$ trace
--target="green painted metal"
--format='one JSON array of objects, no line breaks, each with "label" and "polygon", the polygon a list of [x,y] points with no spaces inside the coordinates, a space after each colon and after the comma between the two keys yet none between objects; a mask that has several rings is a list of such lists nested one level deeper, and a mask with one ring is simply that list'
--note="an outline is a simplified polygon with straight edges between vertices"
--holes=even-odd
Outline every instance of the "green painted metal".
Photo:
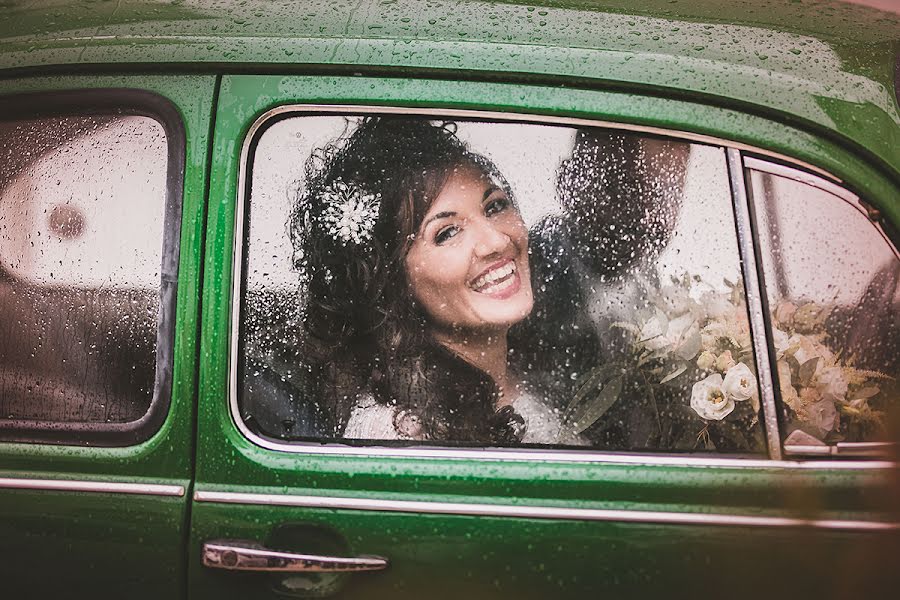
[{"label": "green painted metal", "polygon": [[827,136],[854,149],[896,180],[900,178],[900,114],[893,88],[894,68],[900,43],[900,15],[827,0],[714,2],[547,0],[544,6],[506,2],[420,2],[416,0],[342,0],[329,3],[195,0],[191,2],[84,0],[64,3],[21,2],[8,9],[0,29],[0,69],[31,71],[50,66],[80,69],[111,65],[203,69],[208,71],[261,69],[300,73],[315,71],[418,73],[457,79],[557,82],[570,86],[635,91],[703,102],[760,115]]},{"label": "green painted metal", "polygon": [[[196,486],[204,490],[432,501],[684,512],[897,520],[900,485],[881,471],[726,468],[313,456],[263,450],[238,433],[227,408],[234,213],[241,143],[252,122],[267,109],[286,103],[360,104],[485,110],[599,119],[693,132],[775,151],[830,171],[900,226],[900,114],[892,85],[900,40],[900,16],[819,0],[717,2],[548,0],[543,7],[501,2],[336,1],[332,3],[192,0],[185,2],[82,0],[71,2],[12,2],[0,24],[0,93],[115,87],[148,89],[173,100],[185,120],[187,147],[172,407],[163,428],[147,442],[125,449],[0,443],[0,475],[193,485],[196,423]],[[384,553],[395,562],[390,572],[342,578],[347,597],[580,597],[591,591],[626,597],[650,592],[697,597],[708,589],[733,589],[735,597],[852,595],[876,597],[899,584],[889,561],[900,553],[896,538],[852,534],[440,516],[194,503],[188,547],[188,499],[0,490],[0,540],[23,540],[10,570],[37,587],[27,589],[4,579],[5,588],[26,594],[40,588],[71,596],[71,581],[104,580],[106,587],[93,595],[240,598],[273,596],[272,585],[305,585],[304,580],[213,572],[198,565],[203,540],[242,537],[301,552]],[[246,73],[224,76],[214,139],[210,136],[215,74]],[[28,557],[48,557],[55,579]],[[767,580],[746,577],[748,560]],[[212,172],[206,213],[205,173]]]},{"label": "green painted metal", "polygon": [[[894,482],[881,471],[852,470],[812,471],[781,467],[723,468],[555,462],[323,456],[272,451],[255,445],[238,431],[228,410],[228,364],[232,278],[232,245],[241,147],[249,127],[266,110],[284,104],[369,104],[463,108],[574,116],[653,125],[736,139],[781,151],[831,169],[871,197],[896,197],[892,183],[853,154],[824,138],[735,111],[649,96],[526,85],[354,77],[223,76],[217,115],[204,278],[196,490],[405,500],[754,515],[802,515],[809,518],[896,519]],[[582,597],[585,592],[603,592],[618,596],[681,589],[686,597],[709,586],[720,590],[744,568],[734,553],[736,535],[761,571],[785,583],[767,597],[833,592],[834,577],[810,578],[815,573],[847,574],[848,557],[862,558],[865,567],[848,573],[848,580],[895,586],[883,552],[897,537],[874,538],[822,532],[647,525],[398,514],[321,509],[228,505],[194,502],[190,548],[189,594],[205,598],[276,597],[272,587],[288,585],[279,577],[215,572],[198,564],[202,541],[221,538],[247,539],[298,552],[382,553],[395,561],[390,572],[341,578],[347,597],[530,597]],[[769,547],[792,548],[798,543],[814,548],[797,564],[790,553],[770,552]],[[757,595],[769,580],[734,587],[736,597]],[[293,580],[294,585],[314,585],[307,580]]]},{"label": "green painted metal", "polygon": [[47,593],[71,595],[73,587],[108,585],[103,594],[137,597],[178,596],[183,592],[184,570],[183,540],[193,468],[198,313],[209,133],[215,78],[210,76],[71,76],[48,78],[26,78],[3,82],[0,93],[11,94],[102,88],[126,88],[152,91],[170,100],[178,108],[185,129],[186,144],[181,237],[172,394],[169,412],[161,428],[147,441],[134,446],[113,448],[0,442],[0,477],[18,477],[183,485],[186,495],[175,498],[95,493],[35,491],[0,489],[0,566],[6,591],[16,591],[22,597]]}]

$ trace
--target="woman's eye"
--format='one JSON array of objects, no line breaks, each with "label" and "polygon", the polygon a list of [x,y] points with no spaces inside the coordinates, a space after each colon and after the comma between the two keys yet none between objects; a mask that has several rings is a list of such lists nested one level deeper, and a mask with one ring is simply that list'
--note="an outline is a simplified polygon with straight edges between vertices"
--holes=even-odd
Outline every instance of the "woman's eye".
[{"label": "woman's eye", "polygon": [[489,216],[499,213],[506,209],[510,203],[509,199],[505,197],[499,197],[488,202],[485,206],[484,210],[486,215]]},{"label": "woman's eye", "polygon": [[444,243],[452,238],[458,234],[460,230],[458,226],[452,225],[454,226],[449,226],[442,229],[436,234],[434,240],[435,244],[440,245]]}]

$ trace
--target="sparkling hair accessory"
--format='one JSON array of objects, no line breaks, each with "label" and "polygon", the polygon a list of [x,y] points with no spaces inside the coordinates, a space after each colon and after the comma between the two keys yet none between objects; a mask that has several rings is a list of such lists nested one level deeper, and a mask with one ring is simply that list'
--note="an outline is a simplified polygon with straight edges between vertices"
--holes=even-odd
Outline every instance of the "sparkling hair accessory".
[{"label": "sparkling hair accessory", "polygon": [[346,182],[338,178],[321,192],[320,197],[324,204],[324,208],[319,218],[320,223],[326,232],[345,246],[349,244],[360,245],[370,241],[378,217],[381,200],[381,194],[368,193],[356,184]]}]

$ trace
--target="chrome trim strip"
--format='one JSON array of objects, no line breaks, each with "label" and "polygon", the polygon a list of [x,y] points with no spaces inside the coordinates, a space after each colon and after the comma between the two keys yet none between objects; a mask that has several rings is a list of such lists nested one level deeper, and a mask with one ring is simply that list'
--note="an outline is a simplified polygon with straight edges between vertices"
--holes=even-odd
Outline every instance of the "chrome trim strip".
[{"label": "chrome trim strip", "polygon": [[784,451],[786,455],[795,456],[864,456],[885,457],[898,449],[898,444],[890,442],[840,442],[833,445],[810,446],[785,444]]},{"label": "chrome trim strip", "polygon": [[143,484],[82,480],[60,480],[16,478],[0,478],[0,489],[12,489],[76,492],[126,494],[158,496],[181,497],[185,495],[185,486],[157,484]]},{"label": "chrome trim strip", "polygon": [[841,183],[840,179],[821,168],[781,154],[753,146],[713,136],[657,127],[586,118],[568,117],[519,112],[506,112],[443,108],[437,108],[340,104],[295,104],[278,106],[262,114],[249,129],[244,143],[245,147],[262,122],[287,113],[323,113],[335,115],[350,114],[394,114],[426,116],[527,123],[542,125],[556,125],[580,127],[600,127],[666,136],[666,137],[719,146],[727,146],[792,163],[803,168],[820,174],[824,177],[837,183]]},{"label": "chrome trim strip", "polygon": [[878,210],[865,204],[857,195],[846,189],[809,173],[783,165],[772,163],[752,157],[744,157],[745,168],[790,179],[813,187],[831,194],[841,199],[863,215],[873,226],[888,246],[893,252],[895,257],[900,261],[900,250],[895,246],[884,230],[881,224]]},{"label": "chrome trim strip", "polygon": [[886,522],[791,518],[762,516],[632,510],[567,508],[561,507],[415,501],[316,496],[262,494],[203,491],[197,490],[193,499],[198,502],[350,510],[491,517],[501,517],[633,523],[649,523],[673,525],[699,525],[741,527],[756,527],[807,528],[852,531],[900,531],[900,523]]},{"label": "chrome trim strip", "polygon": [[802,469],[872,469],[877,470],[893,468],[893,463],[884,461],[825,461],[809,462],[780,460],[780,447],[770,460],[669,455],[590,453],[574,450],[551,450],[479,448],[466,449],[423,447],[363,447],[313,442],[286,443],[264,438],[251,431],[240,417],[237,402],[237,361],[240,314],[241,271],[243,259],[244,212],[247,193],[247,169],[250,147],[261,128],[272,118],[292,113],[355,114],[399,114],[522,122],[540,124],[601,127],[661,135],[694,142],[729,146],[786,161],[823,175],[836,182],[840,180],[819,168],[773,152],[708,136],[645,126],[579,118],[560,117],[522,113],[509,113],[456,109],[352,105],[296,104],[278,106],[264,113],[254,121],[243,140],[239,167],[234,229],[229,374],[229,403],[232,422],[244,437],[255,445],[271,450],[295,454],[492,461],[497,460],[536,461],[695,467]]},{"label": "chrome trim strip", "polygon": [[760,386],[760,397],[763,409],[767,443],[770,459],[782,460],[781,438],[778,421],[765,325],[763,317],[762,293],[754,247],[747,191],[745,185],[743,164],[740,151],[734,148],[727,148],[726,152],[733,202],[741,264],[746,292],[746,297],[757,369],[757,376]]},{"label": "chrome trim strip", "polygon": [[830,193],[839,197],[851,203],[859,203],[859,198],[855,194],[844,188],[799,170],[779,164],[769,162],[750,156],[744,156],[744,166],[749,169],[755,170],[781,176],[798,181]]}]

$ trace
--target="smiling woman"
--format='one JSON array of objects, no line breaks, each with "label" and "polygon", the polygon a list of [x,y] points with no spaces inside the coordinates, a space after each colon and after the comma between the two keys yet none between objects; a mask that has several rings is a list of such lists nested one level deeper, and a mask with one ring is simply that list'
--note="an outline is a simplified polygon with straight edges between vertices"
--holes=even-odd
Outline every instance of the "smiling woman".
[{"label": "smiling woman", "polygon": [[522,440],[555,444],[556,436],[538,439],[525,433],[541,430],[515,404],[524,395],[507,368],[507,331],[530,314],[533,303],[528,260],[528,232],[513,199],[509,185],[489,159],[471,152],[454,134],[455,125],[418,119],[377,117],[364,120],[351,134],[327,145],[308,165],[307,187],[294,208],[291,228],[298,265],[309,286],[304,328],[318,362],[328,370],[322,392],[329,397],[333,426],[349,439],[407,439],[497,443]]}]

